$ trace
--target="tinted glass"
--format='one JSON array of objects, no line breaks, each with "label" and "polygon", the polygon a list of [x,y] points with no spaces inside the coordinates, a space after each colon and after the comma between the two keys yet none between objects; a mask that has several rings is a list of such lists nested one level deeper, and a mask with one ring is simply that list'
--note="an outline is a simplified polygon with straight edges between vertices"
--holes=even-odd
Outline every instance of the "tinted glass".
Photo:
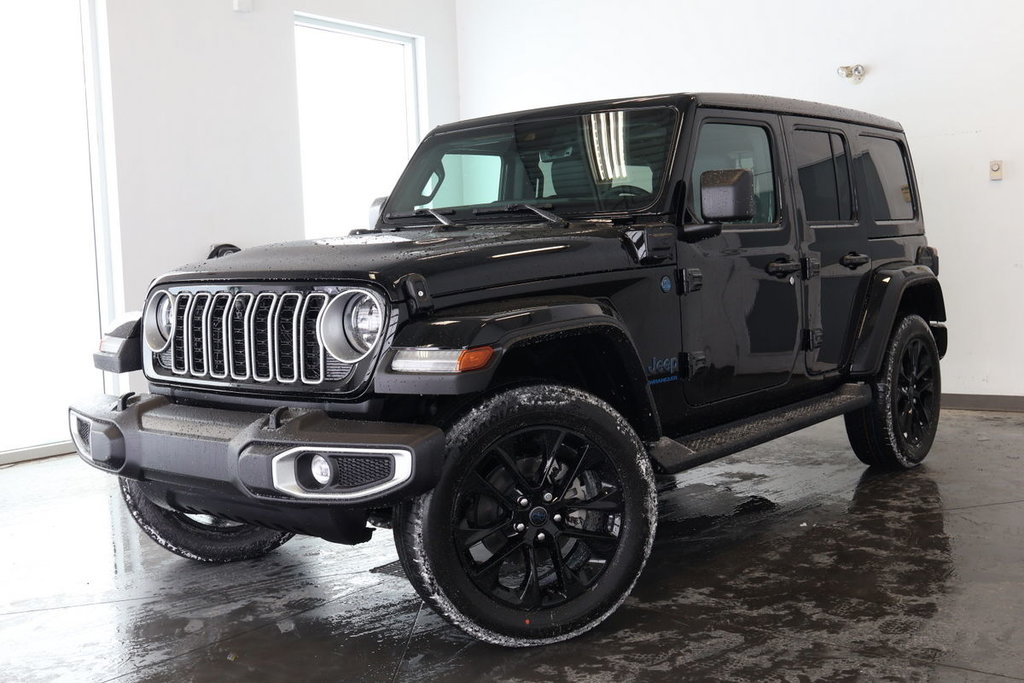
[{"label": "tinted glass", "polygon": [[849,157],[846,150],[845,139],[840,134],[832,133],[830,134],[833,156],[835,163],[839,210],[839,221],[853,220],[853,211],[851,187],[849,164]]},{"label": "tinted glass", "polygon": [[914,217],[913,199],[910,187],[903,151],[899,143],[893,140],[864,136],[860,140],[865,149],[857,158],[864,177],[867,209],[875,220],[908,220]]},{"label": "tinted glass", "polygon": [[793,153],[807,221],[832,222],[851,220],[852,210],[847,159],[842,137],[834,133],[799,130],[793,134]]},{"label": "tinted glass", "polygon": [[793,136],[793,154],[804,205],[806,221],[837,221],[839,217],[835,167],[828,133],[815,131],[796,131]]},{"label": "tinted glass", "polygon": [[753,173],[755,198],[755,217],[745,223],[774,223],[776,214],[775,185],[771,150],[767,131],[759,126],[739,124],[709,123],[701,128],[695,156],[691,184],[691,210],[697,220],[704,221],[700,203],[700,176],[704,171],[715,170],[747,169]]},{"label": "tinted glass", "polygon": [[454,154],[445,154],[441,159],[444,181],[433,192],[441,174],[432,174],[423,188],[422,195],[433,195],[433,199],[424,206],[428,208],[473,204],[483,204],[496,201],[499,197],[502,160],[500,156],[479,154]]},{"label": "tinted glass", "polygon": [[660,194],[675,140],[677,117],[674,109],[654,108],[591,113],[583,115],[506,123],[440,134],[428,138],[418,149],[388,202],[389,219],[423,208],[452,208],[457,214],[522,202],[549,206],[553,211],[565,213],[638,209],[652,204]]}]

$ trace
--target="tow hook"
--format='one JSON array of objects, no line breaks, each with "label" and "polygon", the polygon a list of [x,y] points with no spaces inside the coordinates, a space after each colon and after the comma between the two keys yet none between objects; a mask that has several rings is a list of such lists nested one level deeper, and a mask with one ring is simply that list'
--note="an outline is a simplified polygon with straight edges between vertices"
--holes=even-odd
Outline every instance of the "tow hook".
[{"label": "tow hook", "polygon": [[282,423],[282,416],[288,408],[285,406],[280,406],[269,413],[267,425],[267,429],[271,430],[275,430],[279,429]]},{"label": "tow hook", "polygon": [[126,392],[118,398],[113,408],[117,412],[123,412],[130,404],[132,397],[136,396],[136,392]]}]

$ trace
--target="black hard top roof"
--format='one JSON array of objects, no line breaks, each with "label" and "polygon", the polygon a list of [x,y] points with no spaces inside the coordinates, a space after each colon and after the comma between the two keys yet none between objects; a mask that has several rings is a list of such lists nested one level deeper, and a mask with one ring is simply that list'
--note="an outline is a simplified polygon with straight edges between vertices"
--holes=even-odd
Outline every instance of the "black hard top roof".
[{"label": "black hard top roof", "polygon": [[807,101],[759,95],[723,93],[680,93],[654,96],[603,100],[554,106],[501,114],[455,122],[437,127],[434,132],[442,132],[469,127],[555,116],[573,115],[609,109],[665,105],[673,105],[683,110],[692,105],[740,110],[780,113],[835,120],[898,131],[903,131],[902,126],[897,121],[847,108]]}]

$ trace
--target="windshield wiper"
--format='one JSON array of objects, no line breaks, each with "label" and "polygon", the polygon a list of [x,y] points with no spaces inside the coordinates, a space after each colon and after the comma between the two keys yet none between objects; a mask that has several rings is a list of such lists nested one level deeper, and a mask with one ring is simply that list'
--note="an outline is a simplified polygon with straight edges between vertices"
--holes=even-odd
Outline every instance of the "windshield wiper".
[{"label": "windshield wiper", "polygon": [[[464,228],[446,216],[454,214],[454,210],[450,209],[443,210],[439,210],[427,208],[422,208],[411,211],[390,213],[385,217],[390,220],[416,217],[429,215],[439,222],[442,229]],[[398,230],[400,229],[397,225],[394,229]]]},{"label": "windshield wiper", "polygon": [[550,223],[559,227],[564,227],[568,225],[567,220],[544,209],[551,208],[551,204],[546,204],[538,205],[526,203],[514,203],[502,207],[473,209],[473,213],[477,215],[518,212],[526,210],[531,211]]}]

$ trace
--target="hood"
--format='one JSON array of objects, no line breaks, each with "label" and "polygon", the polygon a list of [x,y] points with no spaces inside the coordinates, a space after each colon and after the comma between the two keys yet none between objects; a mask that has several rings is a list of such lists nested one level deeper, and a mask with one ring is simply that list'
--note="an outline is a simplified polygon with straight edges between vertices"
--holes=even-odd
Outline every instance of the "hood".
[{"label": "hood", "polygon": [[158,283],[232,281],[370,281],[382,285],[395,301],[401,298],[398,282],[412,272],[425,277],[432,297],[503,285],[572,275],[619,270],[636,266],[622,238],[623,229],[608,222],[577,222],[563,228],[544,223],[493,224],[448,231],[419,229],[352,235],[344,237],[272,244],[185,266],[158,279]]}]

